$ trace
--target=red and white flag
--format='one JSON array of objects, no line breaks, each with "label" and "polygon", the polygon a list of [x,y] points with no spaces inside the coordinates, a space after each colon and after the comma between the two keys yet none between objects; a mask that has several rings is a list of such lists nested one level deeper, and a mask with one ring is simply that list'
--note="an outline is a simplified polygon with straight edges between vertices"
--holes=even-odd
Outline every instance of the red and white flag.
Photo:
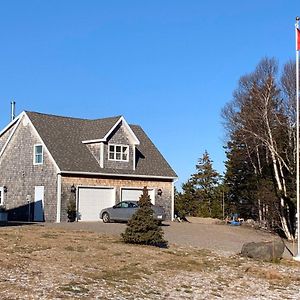
[{"label": "red and white flag", "polygon": [[297,36],[296,49],[297,51],[300,50],[300,29],[297,28]]}]

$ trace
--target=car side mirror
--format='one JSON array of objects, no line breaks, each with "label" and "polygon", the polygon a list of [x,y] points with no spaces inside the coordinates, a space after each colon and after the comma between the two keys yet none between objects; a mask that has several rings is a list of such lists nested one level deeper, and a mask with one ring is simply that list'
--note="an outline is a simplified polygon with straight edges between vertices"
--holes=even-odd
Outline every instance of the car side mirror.
[{"label": "car side mirror", "polygon": [[114,205],[113,208],[114,209],[117,207]]}]

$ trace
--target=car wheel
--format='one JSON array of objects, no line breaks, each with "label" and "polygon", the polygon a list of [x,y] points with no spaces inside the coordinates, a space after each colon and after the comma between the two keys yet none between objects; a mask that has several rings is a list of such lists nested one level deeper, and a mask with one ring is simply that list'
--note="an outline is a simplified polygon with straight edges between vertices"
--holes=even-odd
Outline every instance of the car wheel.
[{"label": "car wheel", "polygon": [[109,214],[105,212],[106,213],[103,213],[102,217],[103,223],[109,223],[110,222],[110,218]]}]

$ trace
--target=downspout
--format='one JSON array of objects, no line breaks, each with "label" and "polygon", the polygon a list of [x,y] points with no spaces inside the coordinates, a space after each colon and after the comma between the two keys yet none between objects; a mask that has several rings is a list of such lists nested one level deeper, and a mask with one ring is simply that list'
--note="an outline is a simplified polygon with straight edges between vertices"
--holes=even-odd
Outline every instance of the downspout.
[{"label": "downspout", "polygon": [[175,192],[174,186],[175,184],[178,180],[178,178],[172,181],[172,188],[171,203],[171,221],[174,221],[174,197],[175,199],[174,190]]},{"label": "downspout", "polygon": [[61,173],[58,173],[57,176],[57,209],[56,222],[59,223],[61,222],[61,189],[62,191],[61,186]]}]

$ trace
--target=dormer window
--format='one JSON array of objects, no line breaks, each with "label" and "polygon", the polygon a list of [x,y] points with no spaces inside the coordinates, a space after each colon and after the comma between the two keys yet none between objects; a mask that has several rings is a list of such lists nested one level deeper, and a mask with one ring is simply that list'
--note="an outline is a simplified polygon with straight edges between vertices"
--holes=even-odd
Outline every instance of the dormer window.
[{"label": "dormer window", "polygon": [[37,165],[43,164],[43,146],[41,145],[34,145],[34,164]]},{"label": "dormer window", "polygon": [[125,145],[123,145],[109,144],[109,151],[108,155],[109,160],[122,161],[128,161],[129,159],[129,146]]}]

